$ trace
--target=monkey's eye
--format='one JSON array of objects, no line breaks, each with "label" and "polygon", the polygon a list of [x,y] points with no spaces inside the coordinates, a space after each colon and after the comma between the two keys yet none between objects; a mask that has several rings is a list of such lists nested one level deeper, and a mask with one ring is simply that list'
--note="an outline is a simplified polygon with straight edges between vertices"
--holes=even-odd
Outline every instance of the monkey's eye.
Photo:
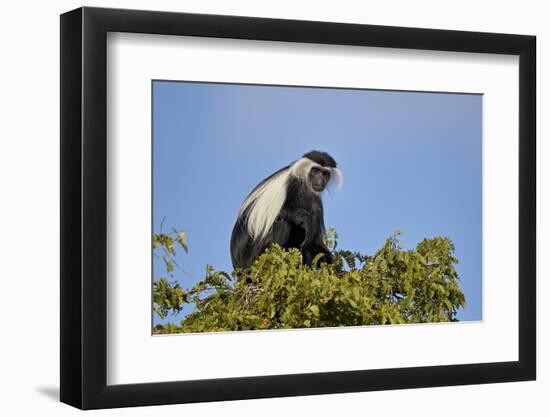
[{"label": "monkey's eye", "polygon": [[322,171],[321,170],[319,167],[315,166],[311,168],[310,173],[313,174],[318,174]]},{"label": "monkey's eye", "polygon": [[324,170],[323,173],[323,177],[328,181],[330,179],[331,175],[330,171],[326,170]]}]

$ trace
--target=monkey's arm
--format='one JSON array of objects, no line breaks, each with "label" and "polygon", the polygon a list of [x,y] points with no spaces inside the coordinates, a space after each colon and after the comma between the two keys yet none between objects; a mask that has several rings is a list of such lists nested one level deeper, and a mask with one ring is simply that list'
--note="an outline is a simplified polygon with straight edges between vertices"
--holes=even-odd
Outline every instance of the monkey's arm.
[{"label": "monkey's arm", "polygon": [[303,228],[305,232],[305,237],[301,246],[304,250],[304,259],[306,263],[310,263],[317,254],[322,253],[325,255],[321,260],[321,262],[325,262],[330,264],[334,262],[334,258],[331,251],[328,249],[323,241],[323,234],[324,228],[320,219],[309,211],[304,209],[300,209],[293,213],[292,220],[293,222]]},{"label": "monkey's arm", "polygon": [[317,227],[315,223],[313,214],[309,211],[303,208],[299,208],[287,214],[289,221],[294,224],[300,227],[304,230],[304,239],[302,243],[301,242],[301,247],[304,247],[312,243],[315,239]]},{"label": "monkey's arm", "polygon": [[285,213],[281,213],[273,224],[271,233],[272,237],[271,241],[285,248],[289,239],[291,231],[291,226]]}]

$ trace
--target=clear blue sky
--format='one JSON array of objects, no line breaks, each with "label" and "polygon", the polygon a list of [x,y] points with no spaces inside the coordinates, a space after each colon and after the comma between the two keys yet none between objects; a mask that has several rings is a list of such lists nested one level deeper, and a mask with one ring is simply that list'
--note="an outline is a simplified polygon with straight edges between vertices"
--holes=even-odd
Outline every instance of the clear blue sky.
[{"label": "clear blue sky", "polygon": [[[153,137],[154,157],[153,226],[156,233],[164,217],[164,230],[174,227],[188,231],[189,254],[177,258],[190,277],[177,271],[175,276],[186,289],[203,277],[205,265],[210,263],[215,269],[231,271],[229,239],[241,203],[251,189],[262,179],[311,150],[328,151],[336,159],[345,179],[342,191],[324,197],[326,225],[335,227],[339,233],[339,247],[371,254],[396,230],[401,230],[404,247],[410,249],[425,237],[449,236],[455,244],[461,286],[466,296],[467,307],[458,314],[459,320],[481,320],[482,286],[482,96],[478,95],[359,90],[153,81]],[[162,321],[156,315],[153,323],[178,322],[191,309],[187,308],[181,313]],[[167,276],[162,262],[154,260],[154,277]]]}]

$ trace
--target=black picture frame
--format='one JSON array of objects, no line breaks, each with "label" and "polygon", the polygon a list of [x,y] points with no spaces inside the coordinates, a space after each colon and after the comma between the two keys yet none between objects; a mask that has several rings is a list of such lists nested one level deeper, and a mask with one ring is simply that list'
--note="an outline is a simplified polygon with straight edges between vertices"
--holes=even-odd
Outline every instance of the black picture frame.
[{"label": "black picture frame", "polygon": [[[275,397],[532,380],[536,378],[536,135],[535,129],[536,85],[536,38],[532,36],[288,20],[83,7],[61,15],[61,310],[61,401],[82,409],[89,409]],[[506,362],[264,376],[119,385],[107,386],[107,320],[106,305],[107,183],[106,38],[108,32],[122,32],[345,45],[517,55],[519,62],[519,361]]]}]

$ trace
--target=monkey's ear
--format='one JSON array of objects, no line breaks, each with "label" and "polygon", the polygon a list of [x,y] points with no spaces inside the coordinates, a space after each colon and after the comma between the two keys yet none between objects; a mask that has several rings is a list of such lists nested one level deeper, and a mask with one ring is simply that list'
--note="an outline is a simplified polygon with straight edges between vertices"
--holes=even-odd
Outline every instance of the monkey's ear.
[{"label": "monkey's ear", "polygon": [[340,191],[342,189],[344,180],[341,171],[337,168],[331,168],[331,178],[328,184],[329,191],[330,190],[336,189],[336,191]]}]

